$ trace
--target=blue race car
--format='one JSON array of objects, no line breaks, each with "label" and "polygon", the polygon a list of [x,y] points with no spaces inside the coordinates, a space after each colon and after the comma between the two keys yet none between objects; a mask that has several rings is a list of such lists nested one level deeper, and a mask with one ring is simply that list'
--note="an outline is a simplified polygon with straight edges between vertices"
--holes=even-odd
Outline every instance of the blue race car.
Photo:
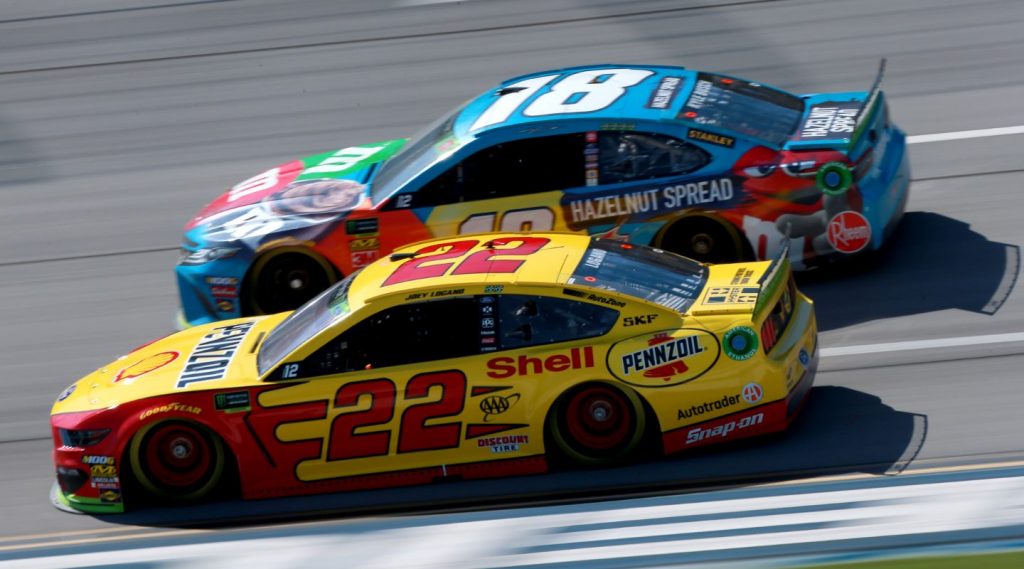
[{"label": "blue race car", "polygon": [[[181,325],[294,309],[330,284],[405,243],[436,237],[495,231],[561,231],[584,232],[663,248],[710,263],[771,257],[788,245],[794,268],[805,269],[879,248],[899,221],[908,195],[909,167],[904,133],[891,123],[881,81],[883,66],[869,91],[798,95],[732,76],[665,66],[585,66],[511,78],[440,119],[411,141],[394,140],[346,148],[286,163],[239,183],[206,207],[188,224],[177,272],[182,304]],[[739,273],[735,284],[747,284]]]}]

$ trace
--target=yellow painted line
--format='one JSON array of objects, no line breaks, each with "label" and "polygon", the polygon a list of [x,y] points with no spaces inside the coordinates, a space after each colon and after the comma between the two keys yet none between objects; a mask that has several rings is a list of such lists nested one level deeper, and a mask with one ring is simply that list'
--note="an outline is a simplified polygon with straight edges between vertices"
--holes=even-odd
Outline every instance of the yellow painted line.
[{"label": "yellow painted line", "polygon": [[27,541],[57,537],[80,535],[101,534],[119,532],[129,532],[141,529],[132,527],[121,527],[111,528],[99,528],[91,530],[81,530],[57,532],[34,534],[19,536],[0,537],[0,543],[15,541]]},{"label": "yellow painted line", "polygon": [[37,548],[72,545],[87,544],[91,544],[139,539],[143,539],[153,537],[164,537],[192,535],[206,533],[210,533],[214,530],[170,530],[172,531],[154,532],[140,534],[105,537],[91,539],[57,540],[50,542],[46,542],[0,546],[0,552],[25,550]]},{"label": "yellow painted line", "polygon": [[1001,468],[1024,467],[1024,461],[1020,460],[970,465],[928,467],[903,471],[898,474],[871,474],[863,473],[825,476],[821,477],[782,481],[764,484],[764,486],[792,486],[804,484],[811,484],[825,482],[861,480],[872,479],[883,477],[892,477],[922,474],[935,474],[996,469]]}]

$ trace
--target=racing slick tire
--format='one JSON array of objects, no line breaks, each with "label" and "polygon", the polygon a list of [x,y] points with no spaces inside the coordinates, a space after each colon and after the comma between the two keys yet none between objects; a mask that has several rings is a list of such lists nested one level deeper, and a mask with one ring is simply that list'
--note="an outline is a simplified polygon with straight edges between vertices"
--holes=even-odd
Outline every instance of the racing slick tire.
[{"label": "racing slick tire", "polygon": [[295,249],[282,249],[267,253],[258,258],[252,268],[246,286],[246,296],[249,309],[248,314],[271,314],[296,309],[337,281],[337,273],[328,261],[313,253]]},{"label": "racing slick tire", "polygon": [[680,219],[667,228],[659,243],[660,248],[703,262],[712,263],[727,263],[741,261],[746,257],[743,241],[734,227],[727,223],[714,218],[701,215],[696,215]]},{"label": "racing slick tire", "polygon": [[641,448],[646,430],[647,416],[644,405],[639,396],[631,390],[623,390],[610,384],[601,382],[591,382],[574,387],[559,398],[549,413],[547,420],[547,431],[550,443],[559,452],[557,456],[577,465],[588,466],[600,466],[620,462],[632,457]]},{"label": "racing slick tire", "polygon": [[129,450],[129,459],[134,480],[150,497],[159,500],[196,501],[206,497],[221,484],[230,458],[221,439],[206,428],[195,423],[178,420],[168,420],[147,425],[132,438]]}]

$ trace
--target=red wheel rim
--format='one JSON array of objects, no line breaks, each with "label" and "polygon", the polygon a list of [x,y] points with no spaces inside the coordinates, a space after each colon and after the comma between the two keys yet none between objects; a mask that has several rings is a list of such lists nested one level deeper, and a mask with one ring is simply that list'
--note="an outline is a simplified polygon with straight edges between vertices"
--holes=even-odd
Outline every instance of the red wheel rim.
[{"label": "red wheel rim", "polygon": [[185,425],[175,424],[157,428],[150,436],[145,448],[146,465],[154,483],[171,488],[188,488],[202,482],[211,469],[213,450],[207,438],[195,428]]},{"label": "red wheel rim", "polygon": [[615,448],[627,442],[634,428],[632,415],[629,404],[622,395],[613,389],[601,387],[589,387],[574,394],[567,403],[566,412],[566,423],[570,436],[581,445],[590,449],[603,450]]}]

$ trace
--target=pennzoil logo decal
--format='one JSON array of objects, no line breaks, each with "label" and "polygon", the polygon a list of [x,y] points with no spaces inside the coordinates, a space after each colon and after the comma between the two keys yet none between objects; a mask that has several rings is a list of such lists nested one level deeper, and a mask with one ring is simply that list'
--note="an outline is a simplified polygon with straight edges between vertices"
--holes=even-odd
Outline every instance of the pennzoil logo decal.
[{"label": "pennzoil logo decal", "polygon": [[629,384],[641,387],[661,387],[677,385],[696,379],[712,368],[719,358],[721,348],[718,340],[712,333],[698,329],[677,329],[651,333],[624,340],[613,345],[608,355],[608,367],[617,378]]},{"label": "pennzoil logo decal", "polygon": [[252,321],[237,324],[217,327],[203,337],[193,350],[188,358],[176,385],[176,389],[183,389],[194,383],[221,379],[225,376],[227,368],[245,337],[254,324]]}]

